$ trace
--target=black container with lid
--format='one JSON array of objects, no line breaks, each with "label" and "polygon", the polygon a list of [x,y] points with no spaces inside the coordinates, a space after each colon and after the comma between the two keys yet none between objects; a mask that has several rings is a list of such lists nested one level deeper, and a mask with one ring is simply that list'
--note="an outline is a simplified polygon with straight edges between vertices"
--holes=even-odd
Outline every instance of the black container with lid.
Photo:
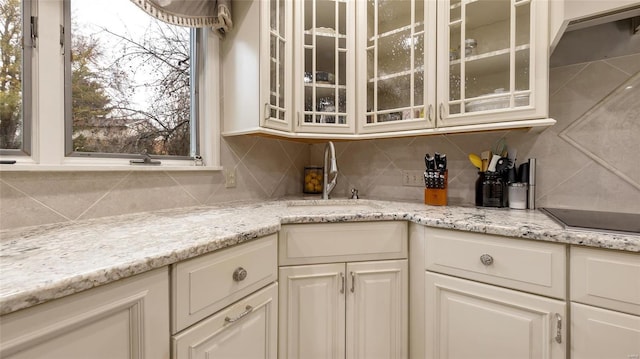
[{"label": "black container with lid", "polygon": [[504,181],[500,173],[494,172],[486,172],[482,184],[482,205],[486,207],[506,207],[508,202],[507,195],[507,186],[506,181]]}]

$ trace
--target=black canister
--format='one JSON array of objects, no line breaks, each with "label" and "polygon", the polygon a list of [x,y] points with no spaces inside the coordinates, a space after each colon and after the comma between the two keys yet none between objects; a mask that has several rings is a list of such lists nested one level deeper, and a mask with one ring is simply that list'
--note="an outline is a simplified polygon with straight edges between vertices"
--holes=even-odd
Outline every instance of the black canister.
[{"label": "black canister", "polygon": [[483,206],[488,207],[505,207],[507,202],[506,197],[506,183],[500,174],[495,172],[486,172],[482,184],[482,198]]},{"label": "black canister", "polygon": [[485,172],[478,171],[478,176],[475,183],[475,205],[478,206],[483,206],[483,184],[485,177]]}]

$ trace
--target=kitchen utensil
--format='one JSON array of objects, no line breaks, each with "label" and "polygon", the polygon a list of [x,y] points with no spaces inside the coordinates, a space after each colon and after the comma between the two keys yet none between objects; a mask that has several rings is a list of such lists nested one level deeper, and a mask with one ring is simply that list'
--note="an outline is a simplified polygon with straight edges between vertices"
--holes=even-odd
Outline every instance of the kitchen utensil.
[{"label": "kitchen utensil", "polygon": [[436,163],[434,158],[430,156],[431,155],[427,153],[425,156],[425,165],[427,170],[435,170],[436,168]]},{"label": "kitchen utensil", "polygon": [[508,158],[502,157],[500,157],[497,161],[495,167],[495,171],[498,172],[502,172],[508,169],[509,165]]},{"label": "kitchen utensil", "polygon": [[514,168],[515,166],[517,151],[517,149],[515,148],[508,148],[508,152],[507,156],[509,161],[509,168]]},{"label": "kitchen utensil", "polygon": [[473,153],[468,155],[470,161],[474,166],[480,170],[482,169],[482,159],[477,154],[473,154]]},{"label": "kitchen utensil", "polygon": [[493,155],[503,156],[503,153],[506,149],[506,141],[503,139],[505,138],[501,138],[496,141],[492,147],[492,151],[491,149]]},{"label": "kitchen utensil", "polygon": [[496,172],[496,166],[498,162],[501,158],[499,155],[495,155],[495,153],[492,157],[487,169],[488,172]]},{"label": "kitchen utensil", "polygon": [[489,162],[492,156],[491,153],[491,151],[483,151],[481,154],[482,166],[481,170],[482,172],[486,172],[488,168]]}]

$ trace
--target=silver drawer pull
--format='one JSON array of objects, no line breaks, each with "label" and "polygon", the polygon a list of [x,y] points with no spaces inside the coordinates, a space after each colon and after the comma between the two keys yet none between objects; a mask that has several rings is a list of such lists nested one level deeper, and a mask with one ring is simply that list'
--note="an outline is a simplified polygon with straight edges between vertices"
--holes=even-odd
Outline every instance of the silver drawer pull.
[{"label": "silver drawer pull", "polygon": [[561,315],[556,313],[556,319],[557,323],[555,341],[560,344],[561,342],[562,344],[562,319]]},{"label": "silver drawer pull", "polygon": [[350,288],[351,293],[354,293],[355,291],[355,280],[356,274],[354,272],[350,272],[351,278],[351,290]]},{"label": "silver drawer pull", "polygon": [[480,260],[483,265],[487,266],[491,265],[494,261],[492,256],[488,254],[483,254],[480,256]]},{"label": "silver drawer pull", "polygon": [[244,268],[240,267],[238,267],[233,273],[233,280],[237,282],[239,282],[243,280],[247,277],[247,272]]},{"label": "silver drawer pull", "polygon": [[252,312],[254,308],[252,306],[248,305],[245,307],[245,311],[238,315],[237,317],[233,318],[227,316],[226,318],[225,316],[225,322],[228,323],[232,323],[239,320],[247,315]]}]

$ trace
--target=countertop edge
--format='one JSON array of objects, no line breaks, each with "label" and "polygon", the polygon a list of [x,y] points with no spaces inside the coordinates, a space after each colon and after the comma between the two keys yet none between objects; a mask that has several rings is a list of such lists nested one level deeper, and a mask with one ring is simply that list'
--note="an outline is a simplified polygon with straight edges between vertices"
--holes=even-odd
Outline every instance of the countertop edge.
[{"label": "countertop edge", "polygon": [[[241,219],[236,218],[235,228],[230,228],[220,225],[226,232],[211,239],[199,240],[194,243],[148,256],[137,257],[120,263],[107,264],[99,268],[92,268],[84,273],[70,275],[33,285],[26,290],[6,291],[0,299],[0,316],[110,283],[184,260],[246,242],[270,234],[277,233],[282,225],[298,223],[327,223],[369,221],[407,221],[426,226],[525,239],[616,250],[640,254],[640,236],[628,235],[615,236],[610,234],[602,236],[587,232],[566,230],[549,220],[539,227],[531,224],[544,218],[537,215],[530,223],[518,224],[492,222],[491,216],[501,216],[500,212],[488,212],[484,215],[483,209],[471,208],[452,208],[444,209],[432,207],[426,208],[413,204],[413,209],[398,209],[407,205],[395,202],[370,201],[382,207],[388,204],[390,208],[379,208],[375,206],[370,210],[362,213],[348,210],[328,213],[305,213],[305,209],[289,214],[279,201],[253,206],[249,209],[259,211],[247,214],[255,214],[267,209],[273,209],[264,222],[253,226],[245,226]],[[198,210],[194,215],[200,215],[206,211],[224,211],[228,209],[212,207]],[[188,208],[176,216],[189,216]],[[166,217],[170,219],[172,211],[167,211]],[[520,216],[527,216],[527,212],[521,212]],[[245,211],[241,206],[237,211]]]}]

